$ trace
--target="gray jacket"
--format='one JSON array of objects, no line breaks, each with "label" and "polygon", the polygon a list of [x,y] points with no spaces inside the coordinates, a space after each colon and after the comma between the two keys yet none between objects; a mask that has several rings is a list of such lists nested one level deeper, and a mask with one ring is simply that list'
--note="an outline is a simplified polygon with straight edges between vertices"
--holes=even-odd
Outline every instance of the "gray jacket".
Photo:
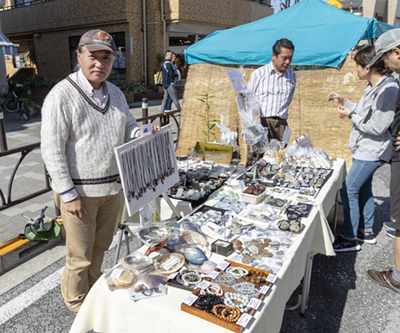
[{"label": "gray jacket", "polygon": [[393,77],[386,75],[381,78],[373,88],[369,82],[358,104],[352,103],[350,100],[346,105],[349,109],[354,110],[356,114],[352,117],[353,129],[350,134],[349,147],[352,151],[353,158],[366,161],[377,161],[381,159],[388,162],[386,153],[389,153],[391,136],[389,129],[394,117],[396,96],[399,87],[397,82],[393,81]]}]

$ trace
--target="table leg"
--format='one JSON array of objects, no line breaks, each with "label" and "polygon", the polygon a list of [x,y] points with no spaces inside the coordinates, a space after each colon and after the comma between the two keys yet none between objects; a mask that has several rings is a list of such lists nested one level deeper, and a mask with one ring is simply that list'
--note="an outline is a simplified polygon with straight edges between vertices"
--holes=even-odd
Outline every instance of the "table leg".
[{"label": "table leg", "polygon": [[314,257],[309,254],[307,254],[305,273],[303,281],[302,296],[302,298],[300,310],[301,315],[304,315],[307,307],[308,302],[309,294],[311,280],[312,266],[313,258]]},{"label": "table leg", "polygon": [[339,189],[336,194],[335,200],[334,217],[333,234],[336,235],[337,219],[338,207],[338,203]]}]

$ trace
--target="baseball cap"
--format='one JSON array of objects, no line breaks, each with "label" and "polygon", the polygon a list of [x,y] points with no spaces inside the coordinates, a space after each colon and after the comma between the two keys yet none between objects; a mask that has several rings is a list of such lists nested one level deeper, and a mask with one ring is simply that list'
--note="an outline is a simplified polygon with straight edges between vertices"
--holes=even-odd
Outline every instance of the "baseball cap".
[{"label": "baseball cap", "polygon": [[393,29],[388,31],[381,35],[375,43],[375,47],[376,55],[371,61],[368,65],[367,67],[370,67],[380,60],[381,56],[385,53],[400,45],[400,28],[396,28],[398,29]]},{"label": "baseball cap", "polygon": [[103,50],[111,52],[117,58],[116,51],[116,46],[113,37],[105,31],[98,29],[94,29],[96,30],[91,30],[82,35],[81,39],[80,39],[78,47],[84,46],[90,51],[98,51]]}]

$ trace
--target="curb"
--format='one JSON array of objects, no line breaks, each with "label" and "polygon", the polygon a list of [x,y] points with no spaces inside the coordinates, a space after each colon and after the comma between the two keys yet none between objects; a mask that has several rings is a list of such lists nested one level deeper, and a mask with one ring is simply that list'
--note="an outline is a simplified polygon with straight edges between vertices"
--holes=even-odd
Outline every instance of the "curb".
[{"label": "curb", "polygon": [[62,222],[58,222],[61,227],[61,232],[59,236],[51,240],[47,241],[43,241],[39,242],[31,241],[21,236],[16,237],[7,242],[0,245],[0,275],[1,275],[36,256],[41,253],[65,241],[65,230],[63,226]]}]

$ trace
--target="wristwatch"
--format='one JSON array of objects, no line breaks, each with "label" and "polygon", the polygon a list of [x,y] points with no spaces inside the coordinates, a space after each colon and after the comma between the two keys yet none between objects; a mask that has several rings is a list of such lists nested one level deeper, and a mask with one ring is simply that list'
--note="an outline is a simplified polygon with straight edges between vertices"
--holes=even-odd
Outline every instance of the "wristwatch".
[{"label": "wristwatch", "polygon": [[350,119],[351,119],[352,115],[357,113],[354,112],[356,111],[352,111],[352,113],[351,111],[347,117]]}]

